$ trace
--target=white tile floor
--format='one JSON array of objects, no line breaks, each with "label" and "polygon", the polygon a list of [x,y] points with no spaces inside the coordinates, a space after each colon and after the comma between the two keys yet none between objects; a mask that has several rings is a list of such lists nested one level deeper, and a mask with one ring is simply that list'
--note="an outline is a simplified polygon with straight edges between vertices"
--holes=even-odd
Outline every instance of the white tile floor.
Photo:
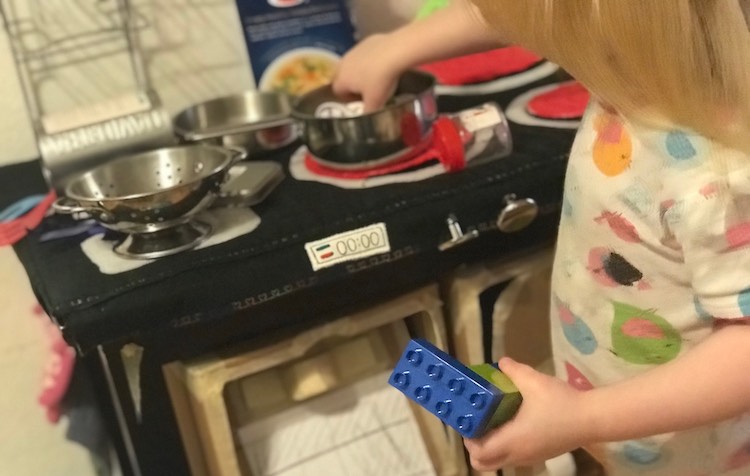
[{"label": "white tile floor", "polygon": [[56,427],[46,421],[44,411],[36,402],[48,354],[48,342],[43,327],[43,321],[32,312],[36,302],[23,269],[11,248],[0,248],[0,443],[0,475],[27,476],[87,476],[95,474],[87,453],[80,447],[65,440],[66,421],[64,417]]}]

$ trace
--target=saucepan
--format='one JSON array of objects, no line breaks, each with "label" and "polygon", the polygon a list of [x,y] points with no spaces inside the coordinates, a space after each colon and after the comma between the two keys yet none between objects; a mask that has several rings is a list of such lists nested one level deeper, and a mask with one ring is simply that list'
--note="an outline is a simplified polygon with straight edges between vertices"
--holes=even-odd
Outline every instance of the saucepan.
[{"label": "saucepan", "polygon": [[[436,79],[425,72],[409,71],[399,79],[396,90],[391,100],[381,109],[368,113],[350,113],[362,103],[354,99],[348,104],[334,94],[331,85],[323,86],[297,98],[292,103],[292,116],[300,123],[302,140],[309,150],[321,163],[339,168],[360,168],[373,167],[395,160],[429,145],[433,123],[439,118],[435,91]],[[336,104],[350,109],[341,113],[336,112]]]},{"label": "saucepan", "polygon": [[249,91],[214,99],[190,107],[177,114],[173,121],[175,133],[183,143],[205,143],[215,145],[245,148],[250,159],[260,158],[292,143],[298,139],[298,130],[291,115],[290,99],[286,94],[273,92]]},{"label": "saucepan", "polygon": [[87,213],[107,228],[126,233],[140,234],[157,232],[188,223],[197,214],[213,205],[222,195],[222,186],[228,178],[230,168],[247,154],[240,149],[198,144],[168,147],[119,158],[99,166],[72,179],[66,186],[65,195],[54,204],[55,211],[66,214]]}]

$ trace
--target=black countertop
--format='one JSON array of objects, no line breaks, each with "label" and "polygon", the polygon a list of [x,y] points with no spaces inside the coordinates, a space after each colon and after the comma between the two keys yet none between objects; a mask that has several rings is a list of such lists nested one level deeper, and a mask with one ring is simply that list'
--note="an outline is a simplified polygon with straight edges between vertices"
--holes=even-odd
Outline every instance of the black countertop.
[{"label": "black countertop", "polygon": [[[348,191],[320,183],[298,181],[288,177],[265,202],[253,208],[262,221],[257,230],[223,244],[163,258],[143,267],[114,275],[103,274],[81,251],[83,236],[40,243],[40,233],[64,217],[53,217],[15,246],[41,305],[62,328],[65,339],[83,353],[99,345],[129,342],[156,342],[172,347],[175,357],[195,356],[218,342],[226,343],[245,339],[286,328],[311,325],[428,283],[461,264],[519,253],[550,244],[557,228],[567,155],[574,130],[524,126],[511,123],[515,151],[507,157],[419,182]],[[376,223],[386,224],[391,246],[391,252],[313,272],[305,251],[305,243]],[[0,207],[28,194],[46,191],[37,161],[0,168]],[[542,213],[530,227],[517,234],[502,233],[493,226],[508,194],[535,199]],[[492,99],[503,106],[528,89],[560,80],[553,76],[514,90],[481,96],[440,98],[441,111],[457,111]],[[437,246],[449,237],[445,218],[454,213],[464,228],[477,227],[481,237],[461,247],[441,253]],[[273,158],[287,166],[289,152]]]}]

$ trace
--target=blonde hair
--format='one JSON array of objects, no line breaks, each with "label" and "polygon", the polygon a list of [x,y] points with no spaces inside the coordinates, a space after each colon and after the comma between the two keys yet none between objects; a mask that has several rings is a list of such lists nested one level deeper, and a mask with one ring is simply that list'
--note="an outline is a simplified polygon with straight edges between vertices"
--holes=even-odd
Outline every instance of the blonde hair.
[{"label": "blonde hair", "polygon": [[507,41],[523,45],[556,62],[592,91],[594,95],[627,117],[649,121],[659,125],[669,125],[687,128],[732,147],[750,151],[750,35],[743,11],[750,0],[471,0],[487,23],[502,33]]}]

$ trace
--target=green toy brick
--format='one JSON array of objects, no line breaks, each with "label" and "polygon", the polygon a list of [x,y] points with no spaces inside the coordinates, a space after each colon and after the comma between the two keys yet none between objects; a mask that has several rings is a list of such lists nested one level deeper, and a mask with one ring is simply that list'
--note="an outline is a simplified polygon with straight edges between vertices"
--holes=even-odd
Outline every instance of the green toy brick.
[{"label": "green toy brick", "polygon": [[504,396],[489,423],[487,428],[493,428],[501,425],[513,418],[521,404],[523,399],[521,393],[509,377],[500,371],[496,366],[486,363],[468,367],[504,392]]}]

